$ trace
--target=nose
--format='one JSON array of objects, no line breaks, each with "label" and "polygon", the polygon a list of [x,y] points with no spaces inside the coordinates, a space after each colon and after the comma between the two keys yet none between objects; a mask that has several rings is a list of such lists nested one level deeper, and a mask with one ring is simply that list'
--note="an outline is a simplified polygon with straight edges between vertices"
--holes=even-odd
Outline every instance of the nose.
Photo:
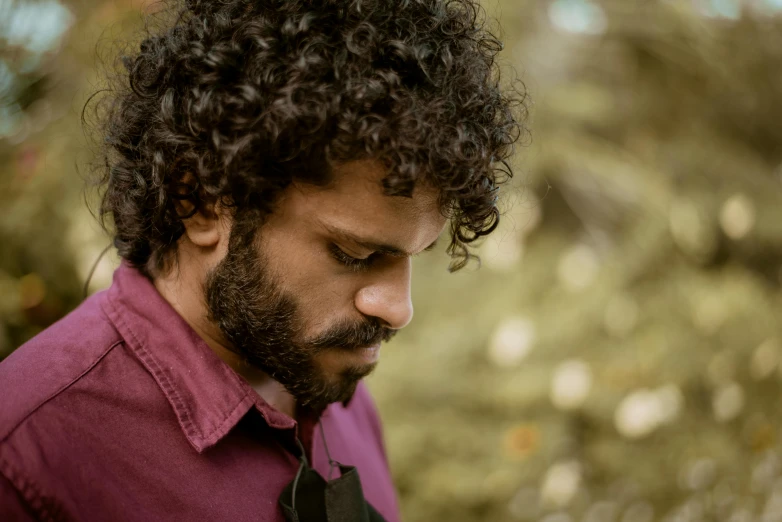
[{"label": "nose", "polygon": [[411,294],[412,261],[409,257],[400,259],[394,259],[381,271],[374,273],[371,281],[357,292],[355,299],[355,306],[363,315],[375,317],[387,326],[393,329],[400,329],[409,324],[413,316],[413,308]]}]

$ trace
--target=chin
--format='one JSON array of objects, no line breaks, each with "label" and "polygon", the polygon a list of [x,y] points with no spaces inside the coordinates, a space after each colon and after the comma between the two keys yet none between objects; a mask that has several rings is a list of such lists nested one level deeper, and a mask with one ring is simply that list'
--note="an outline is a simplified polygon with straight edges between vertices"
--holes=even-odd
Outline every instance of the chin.
[{"label": "chin", "polygon": [[308,400],[304,399],[303,402],[316,409],[323,408],[333,403],[346,403],[352,398],[361,380],[373,370],[376,365],[372,365],[352,366],[337,374],[323,375],[323,377],[318,392],[314,393]]},{"label": "chin", "polygon": [[344,387],[341,391],[340,396],[336,402],[340,402],[343,406],[347,406],[347,403],[351,400],[354,395],[358,385],[360,381],[356,381]]}]

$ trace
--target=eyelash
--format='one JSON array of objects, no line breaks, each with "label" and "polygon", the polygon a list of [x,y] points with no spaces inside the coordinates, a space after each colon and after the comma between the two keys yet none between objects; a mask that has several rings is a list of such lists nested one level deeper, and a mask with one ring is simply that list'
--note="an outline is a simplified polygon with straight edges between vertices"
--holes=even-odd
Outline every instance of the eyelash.
[{"label": "eyelash", "polygon": [[342,265],[356,272],[362,271],[368,269],[372,264],[374,253],[366,258],[361,259],[353,257],[347,254],[335,244],[332,244],[328,247],[333,258],[337,260]]}]

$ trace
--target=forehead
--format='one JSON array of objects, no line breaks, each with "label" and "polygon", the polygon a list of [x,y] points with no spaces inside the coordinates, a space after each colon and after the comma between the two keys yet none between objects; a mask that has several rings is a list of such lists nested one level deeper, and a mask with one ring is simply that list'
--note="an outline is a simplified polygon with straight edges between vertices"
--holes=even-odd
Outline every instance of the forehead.
[{"label": "forehead", "polygon": [[338,228],[369,238],[395,243],[412,252],[420,251],[438,237],[446,222],[440,211],[438,190],[425,185],[416,186],[412,197],[389,196],[384,193],[382,183],[387,171],[380,162],[373,160],[361,160],[342,164],[334,168],[332,182],[326,187],[316,187],[305,185],[294,185],[283,203],[286,212],[293,212],[298,218],[311,224],[317,228]]}]

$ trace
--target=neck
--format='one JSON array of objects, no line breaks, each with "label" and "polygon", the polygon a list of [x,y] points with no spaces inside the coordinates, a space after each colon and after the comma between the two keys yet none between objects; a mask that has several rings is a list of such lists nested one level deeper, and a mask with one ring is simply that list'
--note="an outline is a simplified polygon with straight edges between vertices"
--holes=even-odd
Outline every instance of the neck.
[{"label": "neck", "polygon": [[153,284],[161,295],[204,341],[216,355],[246,381],[269,405],[292,418],[296,418],[296,400],[280,383],[261,370],[252,366],[228,348],[227,342],[217,326],[208,319],[208,312],[203,293],[204,280],[194,276],[198,272],[178,263],[165,274],[157,275],[153,280]]}]

